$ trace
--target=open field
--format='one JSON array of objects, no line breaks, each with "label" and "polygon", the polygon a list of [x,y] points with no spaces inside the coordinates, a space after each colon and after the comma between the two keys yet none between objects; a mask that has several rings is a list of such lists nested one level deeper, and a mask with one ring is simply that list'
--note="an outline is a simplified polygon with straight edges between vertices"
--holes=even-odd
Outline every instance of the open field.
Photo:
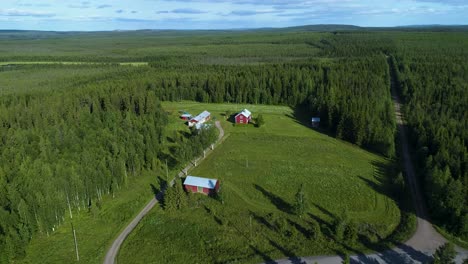
[{"label": "open field", "polygon": [[[316,132],[296,121],[290,108],[275,106],[247,106],[254,114],[263,113],[267,124],[259,129],[252,126],[238,127],[224,121],[223,125],[230,134],[224,143],[198,167],[188,174],[221,179],[224,203],[199,195],[190,195],[191,207],[183,211],[167,212],[158,207],[145,218],[124,244],[118,259],[120,263],[134,262],[139,263],[164,263],[209,262],[231,262],[252,263],[274,259],[286,255],[292,256],[367,251],[373,248],[370,244],[390,235],[400,222],[400,211],[394,198],[390,195],[392,186],[387,183],[392,176],[387,174],[393,165],[390,161],[346,143]],[[216,118],[222,118],[222,113],[242,108],[246,105],[183,103],[164,103],[163,107],[174,112],[184,110],[195,114],[205,109],[214,112]],[[344,243],[333,238],[333,222],[344,213],[359,226],[360,237],[356,243]],[[294,196],[300,185],[304,185],[307,203],[305,215],[301,218],[293,214]],[[322,231],[312,231],[317,223]]]}]

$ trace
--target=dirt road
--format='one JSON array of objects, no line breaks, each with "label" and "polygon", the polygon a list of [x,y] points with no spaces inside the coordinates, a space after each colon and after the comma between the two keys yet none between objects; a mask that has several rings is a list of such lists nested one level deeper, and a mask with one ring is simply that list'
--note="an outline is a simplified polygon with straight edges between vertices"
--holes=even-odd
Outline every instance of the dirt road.
[{"label": "dirt road", "polygon": [[[431,260],[431,257],[437,248],[446,242],[446,239],[436,231],[430,222],[418,179],[413,167],[408,144],[407,132],[405,126],[404,117],[401,111],[401,102],[396,90],[393,73],[391,71],[391,83],[392,97],[394,104],[396,118],[400,141],[402,158],[405,173],[411,192],[417,220],[417,229],[413,236],[405,243],[393,249],[390,249],[383,252],[366,255],[359,255],[351,256],[351,263],[426,263]],[[330,264],[341,263],[342,258],[338,256],[311,256],[313,257],[291,258],[275,261],[275,263],[309,263]],[[457,253],[456,263],[462,263],[464,259],[468,258],[468,250],[456,247]]]},{"label": "dirt road", "polygon": [[[109,249],[105,257],[104,264],[114,264],[116,257],[121,246],[126,238],[134,229],[144,216],[158,203],[158,199],[162,197],[164,190],[157,194],[155,198],[151,199],[151,200],[138,214],[130,223],[119,235],[114,241],[112,245]],[[181,177],[185,176],[188,171],[195,166],[204,159],[205,155],[209,154],[214,148],[214,144],[212,147],[205,150],[204,156],[195,159],[177,175]],[[224,131],[219,121],[215,121],[215,125],[219,131],[219,135],[216,143],[221,143],[224,137]],[[170,183],[171,186],[175,183],[175,177]]]}]

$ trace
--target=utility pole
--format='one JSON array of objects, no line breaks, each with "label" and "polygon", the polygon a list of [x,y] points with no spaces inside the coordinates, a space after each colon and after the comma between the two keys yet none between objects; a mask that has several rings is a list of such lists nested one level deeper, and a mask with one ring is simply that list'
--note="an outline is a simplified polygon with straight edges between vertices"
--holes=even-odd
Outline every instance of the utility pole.
[{"label": "utility pole", "polygon": [[77,261],[79,261],[79,257],[78,246],[77,242],[76,233],[74,228],[73,223],[71,223],[72,231],[73,231],[74,241],[75,246],[76,256]]},{"label": "utility pole", "polygon": [[248,157],[246,155],[246,168],[248,168]]}]

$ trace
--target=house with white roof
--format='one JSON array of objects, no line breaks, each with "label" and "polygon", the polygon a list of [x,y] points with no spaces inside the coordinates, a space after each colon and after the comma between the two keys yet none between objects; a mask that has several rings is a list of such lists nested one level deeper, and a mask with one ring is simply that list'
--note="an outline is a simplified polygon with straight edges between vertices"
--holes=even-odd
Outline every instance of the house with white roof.
[{"label": "house with white roof", "polygon": [[238,124],[247,124],[251,121],[252,115],[250,111],[246,109],[243,109],[242,111],[238,113],[235,117],[235,123]]},{"label": "house with white roof", "polygon": [[183,183],[186,191],[188,192],[197,193],[202,193],[208,195],[218,191],[219,189],[219,181],[216,179],[211,179],[194,176],[187,176],[185,179],[184,183]]},{"label": "house with white roof", "polygon": [[188,122],[189,127],[191,127],[195,125],[196,124],[202,124],[210,120],[211,118],[211,113],[205,110],[197,116],[190,119]]}]

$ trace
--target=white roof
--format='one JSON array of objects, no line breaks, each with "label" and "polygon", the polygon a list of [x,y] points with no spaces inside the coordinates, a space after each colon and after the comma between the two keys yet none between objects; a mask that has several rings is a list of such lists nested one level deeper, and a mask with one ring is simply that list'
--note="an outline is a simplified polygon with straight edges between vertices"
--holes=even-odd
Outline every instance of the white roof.
[{"label": "white roof", "polygon": [[314,122],[320,122],[320,118],[318,117],[312,117],[311,121]]},{"label": "white roof", "polygon": [[241,114],[245,116],[245,117],[249,117],[251,116],[251,112],[249,110],[245,109],[244,108],[241,112],[236,115],[237,116]]},{"label": "white roof", "polygon": [[191,114],[185,113],[180,116],[182,117],[191,117]]},{"label": "white roof", "polygon": [[204,178],[193,176],[187,176],[184,182],[184,186],[185,185],[197,186],[212,189],[214,189],[216,185],[217,181],[217,179],[212,179]]},{"label": "white roof", "polygon": [[206,118],[210,116],[210,113],[209,112],[205,110],[205,111],[202,112],[202,113],[195,117],[190,120],[193,121],[199,122],[201,120]]}]

